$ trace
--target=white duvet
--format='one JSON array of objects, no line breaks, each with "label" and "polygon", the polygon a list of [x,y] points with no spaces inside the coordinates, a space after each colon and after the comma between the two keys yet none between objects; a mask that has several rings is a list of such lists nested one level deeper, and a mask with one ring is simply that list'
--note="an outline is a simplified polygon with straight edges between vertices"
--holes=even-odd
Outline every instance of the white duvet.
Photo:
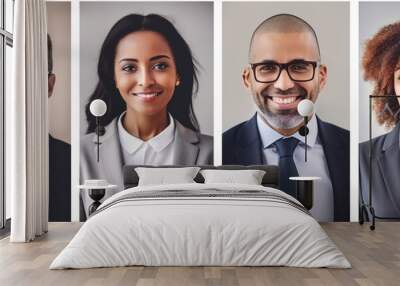
[{"label": "white duvet", "polygon": [[146,198],[118,201],[123,197],[151,191],[186,190],[202,192],[212,189],[234,192],[250,190],[267,192],[299,204],[295,199],[276,189],[252,185],[212,184],[181,184],[175,185],[136,187],[120,192],[106,200],[100,207],[98,212],[87,221],[72,240],[50,265],[50,269],[103,267],[135,265],[156,266],[204,266],[208,265],[221,266],[280,266],[348,268],[352,266],[315,220],[307,213],[281,200],[246,197],[199,197],[177,196],[170,198]]}]

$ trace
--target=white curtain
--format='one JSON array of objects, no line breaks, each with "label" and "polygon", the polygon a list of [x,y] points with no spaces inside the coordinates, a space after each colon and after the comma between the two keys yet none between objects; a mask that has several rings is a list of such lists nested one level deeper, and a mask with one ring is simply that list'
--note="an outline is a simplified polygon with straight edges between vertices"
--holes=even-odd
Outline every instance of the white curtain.
[{"label": "white curtain", "polygon": [[11,129],[9,141],[12,146],[7,146],[11,153],[9,155],[10,160],[8,165],[11,169],[10,185],[11,189],[11,231],[10,242],[28,242],[48,231],[48,134],[47,111],[47,34],[45,0],[20,0],[15,2],[14,43],[13,53],[14,59],[13,86],[14,93],[10,99],[10,109],[7,127]]}]

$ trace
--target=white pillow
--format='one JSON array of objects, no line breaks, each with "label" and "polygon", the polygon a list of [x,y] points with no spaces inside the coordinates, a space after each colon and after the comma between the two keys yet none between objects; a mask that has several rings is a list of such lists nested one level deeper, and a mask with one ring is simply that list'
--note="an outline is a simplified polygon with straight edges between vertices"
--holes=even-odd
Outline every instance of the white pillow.
[{"label": "white pillow", "polygon": [[264,176],[266,172],[261,170],[225,170],[209,169],[200,171],[205,180],[205,183],[231,183],[242,184],[261,185]]},{"label": "white pillow", "polygon": [[175,184],[191,183],[195,183],[194,179],[201,168],[197,167],[193,167],[171,168],[154,168],[138,167],[134,169],[138,173],[139,179],[138,186],[154,185]]}]

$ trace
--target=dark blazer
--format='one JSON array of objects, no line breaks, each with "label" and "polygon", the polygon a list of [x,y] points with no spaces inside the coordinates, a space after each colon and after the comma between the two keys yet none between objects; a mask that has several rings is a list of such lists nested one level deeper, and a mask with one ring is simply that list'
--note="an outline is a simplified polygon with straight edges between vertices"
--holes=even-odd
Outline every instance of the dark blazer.
[{"label": "dark blazer", "polygon": [[[372,139],[372,199],[372,204],[375,210],[375,214],[380,217],[393,217],[400,218],[400,148],[399,144],[400,124],[399,122],[396,127],[390,132],[384,135]],[[369,152],[370,148],[369,141],[360,144],[359,152],[360,168],[360,186],[361,202],[369,203]]]},{"label": "dark blazer", "polygon": [[[349,131],[328,123],[324,122],[317,117],[318,127],[318,136],[322,144],[327,163],[334,194],[334,217],[335,221],[349,221],[350,209],[350,154]],[[256,115],[254,115],[251,119],[233,127],[223,133],[223,164],[231,165],[245,165],[264,164],[262,144],[258,129]]]},{"label": "dark blazer", "polygon": [[71,149],[69,144],[49,136],[49,221],[71,221]]}]

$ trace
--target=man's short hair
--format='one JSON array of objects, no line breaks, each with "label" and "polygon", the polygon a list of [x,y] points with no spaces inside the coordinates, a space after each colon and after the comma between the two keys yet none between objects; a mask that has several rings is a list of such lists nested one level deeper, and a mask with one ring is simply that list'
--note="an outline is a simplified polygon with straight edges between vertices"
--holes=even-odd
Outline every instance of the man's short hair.
[{"label": "man's short hair", "polygon": [[260,23],[253,33],[251,38],[249,50],[249,58],[251,51],[252,47],[255,36],[259,33],[271,32],[286,33],[291,33],[295,32],[299,33],[304,32],[310,32],[315,40],[318,51],[318,55],[320,58],[320,49],[318,39],[315,30],[304,20],[294,15],[288,14],[278,14],[266,19]]},{"label": "man's short hair", "polygon": [[50,75],[53,71],[53,64],[52,47],[52,42],[49,34],[47,34],[47,47],[48,63],[48,72]]}]

